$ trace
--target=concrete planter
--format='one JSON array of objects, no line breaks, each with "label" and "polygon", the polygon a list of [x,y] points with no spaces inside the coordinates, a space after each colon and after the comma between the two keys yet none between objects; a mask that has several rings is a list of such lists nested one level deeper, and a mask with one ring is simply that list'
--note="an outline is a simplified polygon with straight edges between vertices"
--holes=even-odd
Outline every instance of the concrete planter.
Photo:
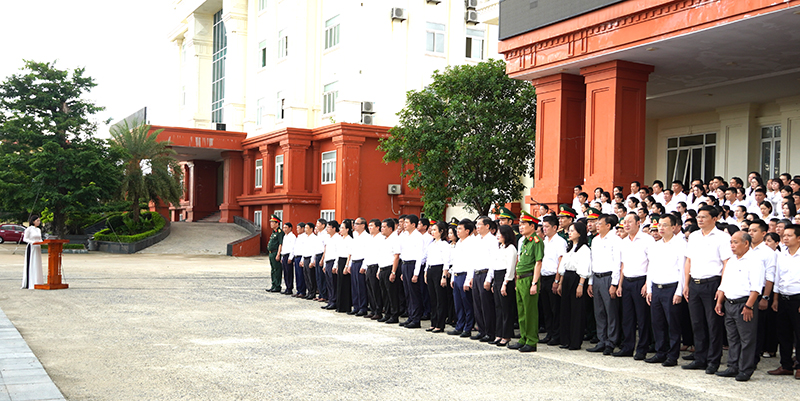
[{"label": "concrete planter", "polygon": [[131,254],[139,251],[157,243],[169,236],[170,232],[169,222],[160,232],[153,236],[149,237],[137,242],[129,243],[124,243],[104,241],[94,241],[97,245],[97,250],[101,252],[124,254]]}]

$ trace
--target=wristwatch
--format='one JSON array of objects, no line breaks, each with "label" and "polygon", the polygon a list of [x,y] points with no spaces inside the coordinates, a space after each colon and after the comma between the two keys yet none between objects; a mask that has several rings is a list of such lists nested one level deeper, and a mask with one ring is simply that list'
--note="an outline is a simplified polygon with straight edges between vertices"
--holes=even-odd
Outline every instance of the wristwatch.
[{"label": "wristwatch", "polygon": [[768,296],[762,296],[761,298],[764,300],[769,301],[770,299],[770,297]]},{"label": "wristwatch", "polygon": [[556,284],[559,284],[560,281],[558,280],[554,280],[555,285]]}]

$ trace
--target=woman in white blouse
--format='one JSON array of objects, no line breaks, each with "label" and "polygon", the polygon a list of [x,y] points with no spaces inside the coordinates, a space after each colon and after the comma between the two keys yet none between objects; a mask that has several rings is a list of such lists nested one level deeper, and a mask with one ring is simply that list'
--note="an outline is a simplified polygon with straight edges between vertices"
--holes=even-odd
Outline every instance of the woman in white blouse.
[{"label": "woman in white blouse", "polygon": [[496,338],[488,343],[505,348],[513,335],[514,313],[514,305],[516,301],[515,284],[515,278],[517,258],[517,250],[515,244],[515,236],[513,230],[510,226],[504,225],[499,227],[497,236],[500,249],[497,253],[496,270],[489,272],[493,277],[486,276],[487,284],[491,285],[495,301],[496,315]]},{"label": "woman in white blouse", "polygon": [[338,269],[338,258],[342,241],[342,237],[338,234],[340,226],[336,220],[327,221],[326,228],[326,234],[327,236],[324,240],[324,249],[323,258],[324,264],[323,271],[325,275],[326,286],[328,289],[328,303],[320,308],[329,310],[336,309],[337,305],[337,282],[338,276],[336,272]]},{"label": "woman in white blouse", "polygon": [[23,240],[27,245],[25,255],[24,268],[22,284],[22,289],[34,289],[35,284],[43,284],[42,262],[41,255],[41,249],[40,245],[32,245],[42,241],[41,230],[38,228],[41,222],[38,216],[32,215],[29,219],[29,227],[24,231]]},{"label": "woman in white blouse", "polygon": [[567,348],[571,350],[577,350],[581,348],[584,333],[586,304],[588,297],[584,295],[586,283],[592,273],[591,264],[591,255],[588,244],[587,229],[585,224],[579,222],[571,225],[568,231],[568,237],[572,244],[569,250],[562,258],[559,268],[559,275],[561,279],[558,284],[558,293],[561,297],[561,305],[560,330],[562,344],[559,348]]},{"label": "woman in white blouse", "polygon": [[337,296],[336,311],[340,313],[345,313],[352,314],[352,302],[350,272],[350,259],[352,246],[354,241],[352,232],[353,228],[353,220],[349,219],[345,219],[340,226],[339,233],[342,239],[339,247],[337,264],[335,266],[333,272],[338,275],[337,288]]},{"label": "woman in white blouse", "polygon": [[430,304],[431,312],[430,316],[431,322],[431,327],[425,330],[434,333],[440,333],[444,332],[445,326],[445,321],[450,308],[450,299],[452,295],[448,298],[449,288],[447,285],[447,272],[449,271],[451,248],[450,244],[445,240],[447,235],[447,224],[440,221],[430,227],[430,234],[435,240],[427,246],[425,282],[427,286],[430,298]]},{"label": "woman in white blouse", "polygon": [[704,187],[698,184],[692,188],[692,192],[694,196],[694,200],[688,207],[689,209],[697,211],[702,206],[706,205],[707,199],[706,193]]}]

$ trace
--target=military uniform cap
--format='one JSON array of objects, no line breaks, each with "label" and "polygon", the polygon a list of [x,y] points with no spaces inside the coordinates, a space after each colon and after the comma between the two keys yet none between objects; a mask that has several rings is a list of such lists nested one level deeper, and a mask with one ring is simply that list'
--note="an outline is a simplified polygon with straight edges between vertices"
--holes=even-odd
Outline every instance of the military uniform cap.
[{"label": "military uniform cap", "polygon": [[539,225],[539,219],[527,212],[523,211],[522,210],[521,213],[520,219],[520,223],[525,222]]},{"label": "military uniform cap", "polygon": [[514,220],[516,219],[516,216],[512,211],[505,207],[500,207],[500,213],[498,214],[498,218],[502,219],[503,218]]},{"label": "military uniform cap", "polygon": [[566,204],[561,204],[559,207],[559,211],[558,215],[559,217],[564,216],[573,218],[577,215],[576,211]]},{"label": "military uniform cap", "polygon": [[589,208],[587,211],[587,216],[586,216],[588,220],[595,220],[599,218],[601,213],[600,211],[595,208]]},{"label": "military uniform cap", "polygon": [[281,221],[280,217],[279,219],[275,214],[273,214],[270,219],[271,222],[275,222],[280,223]]}]

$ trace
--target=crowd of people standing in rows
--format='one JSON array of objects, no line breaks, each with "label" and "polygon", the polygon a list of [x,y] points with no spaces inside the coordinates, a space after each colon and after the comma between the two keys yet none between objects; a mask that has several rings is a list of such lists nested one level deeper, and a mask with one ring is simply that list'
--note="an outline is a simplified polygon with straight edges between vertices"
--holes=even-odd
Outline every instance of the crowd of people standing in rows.
[{"label": "crowd of people standing in rows", "polygon": [[[535,352],[540,342],[570,350],[582,349],[584,340],[594,344],[587,351],[676,367],[681,351],[691,351],[683,368],[748,381],[762,358],[780,356],[780,366],[768,374],[800,376],[792,353],[800,339],[800,259],[795,259],[800,243],[800,178],[785,174],[765,182],[756,171],[748,176],[749,188],[740,177],[693,181],[688,195],[678,179],[667,190],[658,179],[649,189],[634,181],[628,196],[617,186],[612,194],[597,187],[591,201],[580,185],[575,187],[575,200],[554,210],[539,204],[538,218],[522,210],[518,225],[514,225],[515,214],[500,207],[495,219],[486,216],[443,223],[409,214],[383,220],[363,218],[300,223],[295,227],[273,215],[270,221],[272,232],[268,245],[273,285],[267,291],[323,302],[322,308],[413,329],[430,319],[429,333],[445,333],[525,352]],[[724,346],[728,348],[727,369],[720,368]]]}]

